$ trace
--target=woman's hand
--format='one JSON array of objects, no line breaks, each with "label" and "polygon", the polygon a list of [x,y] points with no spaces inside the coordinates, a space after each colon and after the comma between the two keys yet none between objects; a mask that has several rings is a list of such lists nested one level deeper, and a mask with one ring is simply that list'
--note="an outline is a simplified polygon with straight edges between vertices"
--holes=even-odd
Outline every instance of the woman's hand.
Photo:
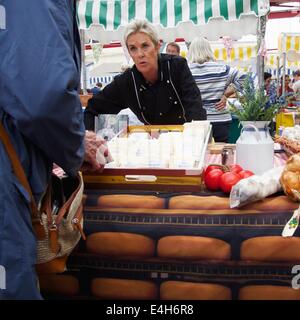
[{"label": "woman's hand", "polygon": [[81,168],[82,171],[98,171],[102,172],[104,168],[106,162],[106,158],[109,154],[108,149],[106,145],[106,141],[91,131],[86,131],[85,138],[85,155],[83,164]]},{"label": "woman's hand", "polygon": [[220,100],[220,101],[215,104],[215,108],[218,110],[221,110],[225,108],[226,107],[227,97],[224,95],[223,94]]}]

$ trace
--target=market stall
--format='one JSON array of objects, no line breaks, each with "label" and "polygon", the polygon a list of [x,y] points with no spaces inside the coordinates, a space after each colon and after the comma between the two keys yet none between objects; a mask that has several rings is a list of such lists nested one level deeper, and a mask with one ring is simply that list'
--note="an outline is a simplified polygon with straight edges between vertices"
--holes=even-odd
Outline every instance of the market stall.
[{"label": "market stall", "polygon": [[[161,39],[166,42],[173,41],[177,38],[183,38],[187,41],[191,41],[195,36],[202,36],[210,40],[216,41],[225,36],[233,40],[239,39],[243,36],[248,34],[257,35],[258,49],[262,43],[264,36],[266,17],[269,11],[269,1],[265,0],[261,1],[255,0],[238,0],[233,2],[228,0],[194,1],[189,1],[185,0],[180,2],[172,0],[168,1],[155,0],[149,1],[144,0],[134,1],[116,1],[102,2],[98,0],[80,0],[78,3],[78,14],[79,28],[84,32],[86,36],[99,41],[103,44],[113,41],[122,41],[122,36],[124,28],[129,21],[135,18],[146,19],[153,23],[157,28]],[[262,82],[262,67],[261,61],[258,74],[259,83]]]},{"label": "market stall", "polygon": [[244,35],[257,33],[257,17],[265,16],[268,12],[269,8],[269,1],[252,1],[248,0],[244,1],[218,1],[214,0],[210,1],[165,1],[156,0],[148,1],[144,0],[134,1],[115,1],[103,2],[96,0],[80,0],[78,6],[78,10],[79,28],[87,31],[91,38],[96,39],[104,43],[108,43],[111,41],[121,40],[123,30],[125,25],[134,18],[146,19],[156,25],[161,38],[166,41],[172,41],[176,38],[180,37],[190,41],[197,36],[204,36],[211,40],[218,40],[219,37],[227,35],[234,39],[239,39]]},{"label": "market stall", "polygon": [[245,72],[252,72],[256,73],[257,53],[257,41],[235,41],[222,39],[217,41],[211,41],[211,46],[215,57],[217,61],[221,61],[229,65],[237,68]]},{"label": "market stall", "polygon": [[[227,64],[245,72],[253,71],[255,74],[256,70],[257,46],[257,41],[237,41],[231,39],[227,41],[220,40],[216,41],[210,41],[216,60],[221,61]],[[122,71],[122,68],[131,64],[131,61],[127,61],[125,53],[121,43],[113,43],[104,45],[102,50],[98,58],[88,70],[87,74],[89,87],[90,86],[98,82],[105,84],[110,83],[115,75]],[[181,56],[186,57],[187,51],[188,51],[186,40],[181,38],[175,40],[181,48]],[[161,49],[161,52],[165,53],[167,42],[163,42]],[[91,53],[86,54],[86,62],[89,58]]]},{"label": "market stall", "polygon": [[[300,299],[299,292],[291,288],[292,274],[292,267],[300,261],[299,251],[300,239],[299,229],[295,232],[294,237],[284,238],[280,234],[298,205],[283,195],[276,195],[238,209],[229,209],[229,198],[220,192],[184,192],[177,193],[135,190],[86,189],[84,230],[87,238],[71,256],[68,263],[68,272],[57,277],[51,276],[53,281],[42,281],[42,288],[49,297],[58,296],[89,299],[143,299],[217,300],[244,299]],[[286,154],[275,154],[275,165],[279,166],[286,162]],[[208,162],[221,163],[221,155],[208,155]]]},{"label": "market stall", "polygon": [[[299,68],[300,64],[300,33],[282,33],[278,40],[278,52],[280,61],[279,64],[279,69],[283,68],[281,74],[283,77],[282,84],[284,88],[284,78],[285,74],[289,74],[287,70],[295,70]],[[284,90],[283,93],[284,95]]]},{"label": "market stall", "polygon": [[[87,175],[86,185],[85,218],[84,229],[87,239],[70,258],[68,265],[69,271],[56,282],[70,290],[65,295],[96,299],[197,299],[270,299],[275,298],[300,299],[300,294],[290,287],[292,278],[291,269],[299,260],[300,233],[297,229],[294,237],[284,238],[280,235],[298,205],[282,194],[239,208],[230,209],[228,196],[221,192],[201,191],[201,178],[198,171],[197,175],[183,176],[177,185],[184,186],[198,179],[199,190],[179,190],[163,189],[174,176],[161,176],[159,191],[155,189],[155,181],[132,181],[126,186],[114,175],[109,175],[109,184],[120,185],[119,189],[93,185],[96,176]],[[233,39],[248,33],[256,33],[257,24],[249,22],[253,17],[255,23],[267,13],[268,2],[248,1],[181,1],[179,5],[178,1],[112,1],[106,2],[81,0],[78,7],[81,28],[87,28],[93,38],[97,37],[105,42],[119,39],[124,25],[133,17],[146,18],[159,26],[162,37],[167,41],[181,36],[188,40],[197,34],[207,36],[211,41],[221,35],[230,35]],[[43,291],[54,294],[56,288],[45,281]],[[284,164],[286,155],[275,155],[277,165]],[[221,155],[214,156],[213,162],[221,162]],[[145,190],[144,185],[151,185],[151,189]],[[208,153],[207,163],[213,161]],[[119,174],[127,175],[125,169]],[[136,184],[133,192],[131,184]]]},{"label": "market stall", "polygon": [[[278,52],[278,50],[270,50],[272,51],[268,51],[266,56],[265,57],[265,71],[271,73],[273,77],[277,79],[278,75],[279,77],[283,74],[282,65],[282,61]],[[285,74],[290,76],[291,78],[294,71],[300,68],[300,58],[296,59],[295,58],[295,54],[289,54],[287,58]]]}]

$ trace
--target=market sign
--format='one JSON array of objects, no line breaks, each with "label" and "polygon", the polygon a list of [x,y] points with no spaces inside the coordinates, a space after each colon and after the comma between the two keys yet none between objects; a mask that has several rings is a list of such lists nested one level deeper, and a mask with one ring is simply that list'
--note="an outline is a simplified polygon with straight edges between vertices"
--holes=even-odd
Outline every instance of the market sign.
[{"label": "market sign", "polygon": [[236,39],[247,34],[256,34],[257,23],[257,18],[266,15],[269,11],[269,0],[79,0],[78,5],[78,14],[79,28],[91,30],[95,39],[98,39],[105,43],[115,40],[120,40],[122,35],[122,29],[133,19],[146,19],[158,27],[159,33],[161,38],[168,41],[180,37],[182,37],[189,41],[196,36],[206,36],[209,40],[217,39],[221,36],[227,35]]}]

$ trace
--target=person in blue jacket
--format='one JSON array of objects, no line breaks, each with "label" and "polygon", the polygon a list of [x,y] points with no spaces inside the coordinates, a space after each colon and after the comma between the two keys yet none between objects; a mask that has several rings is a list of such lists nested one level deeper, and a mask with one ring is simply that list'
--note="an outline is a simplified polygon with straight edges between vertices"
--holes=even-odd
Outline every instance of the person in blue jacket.
[{"label": "person in blue jacket", "polygon": [[[0,0],[0,121],[8,133],[16,150],[33,192],[36,202],[38,202],[45,190],[50,177],[53,163],[57,164],[70,176],[75,175],[85,159],[88,167],[97,170],[103,167],[95,161],[96,148],[101,144],[93,133],[85,134],[82,111],[78,93],[78,86],[80,79],[80,44],[75,12],[75,0],[45,0],[41,1],[31,0],[22,1]],[[0,140],[0,299],[41,299],[35,270],[36,256],[36,238],[32,227],[28,195],[13,173],[9,158]]]},{"label": "person in blue jacket", "polygon": [[102,83],[98,82],[91,90],[91,91],[94,97],[96,95],[100,92],[101,92],[102,88]]}]

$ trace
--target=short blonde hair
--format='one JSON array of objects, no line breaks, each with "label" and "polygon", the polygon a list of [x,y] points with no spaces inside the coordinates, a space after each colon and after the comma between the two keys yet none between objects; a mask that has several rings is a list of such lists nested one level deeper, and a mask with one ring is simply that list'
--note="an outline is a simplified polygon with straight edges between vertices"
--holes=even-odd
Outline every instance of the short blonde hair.
[{"label": "short blonde hair", "polygon": [[144,33],[148,35],[155,46],[155,47],[159,44],[159,40],[157,31],[153,25],[149,22],[146,20],[141,20],[135,19],[130,22],[126,27],[123,38],[126,46],[127,48],[127,40],[130,35],[133,34],[140,32]]},{"label": "short blonde hair", "polygon": [[191,43],[188,51],[187,58],[190,64],[191,63],[197,63],[201,64],[205,62],[212,61],[216,61],[212,49],[208,40],[204,38],[196,37]]}]

